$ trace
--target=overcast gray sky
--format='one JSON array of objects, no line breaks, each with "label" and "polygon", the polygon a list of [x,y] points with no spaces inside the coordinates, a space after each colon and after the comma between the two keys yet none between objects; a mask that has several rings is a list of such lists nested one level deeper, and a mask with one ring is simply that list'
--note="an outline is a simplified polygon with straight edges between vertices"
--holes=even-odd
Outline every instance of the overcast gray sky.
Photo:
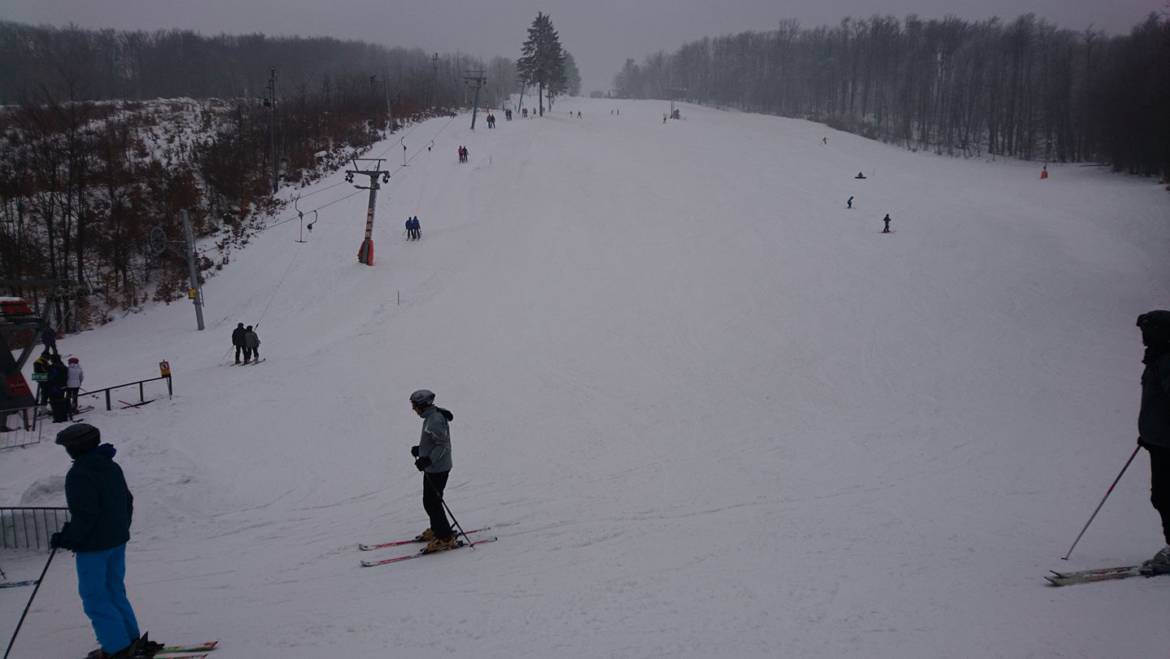
[{"label": "overcast gray sky", "polygon": [[1169,0],[542,0],[93,0],[0,0],[0,18],[22,22],[130,29],[185,28],[207,33],[251,33],[318,36],[359,39],[393,46],[420,47],[428,51],[465,53],[485,57],[500,55],[516,58],[532,18],[540,11],[550,14],[565,47],[576,57],[583,79],[583,92],[607,88],[627,56],[639,60],[657,50],[671,51],[690,39],[742,31],[772,29],[781,19],[794,18],[806,27],[836,23],[845,16],[892,15],[901,18],[912,12],[929,19],[951,14],[971,20],[997,15],[1008,19],[1030,12],[1059,26],[1079,30],[1092,25],[1112,33],[1125,33],[1151,11],[1167,11]]}]

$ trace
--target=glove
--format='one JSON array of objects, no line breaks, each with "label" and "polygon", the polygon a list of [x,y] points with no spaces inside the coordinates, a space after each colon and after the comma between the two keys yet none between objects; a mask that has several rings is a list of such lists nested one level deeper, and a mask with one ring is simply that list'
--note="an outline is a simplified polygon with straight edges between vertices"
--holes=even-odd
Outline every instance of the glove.
[{"label": "glove", "polygon": [[414,464],[419,471],[423,471],[427,467],[431,465],[432,463],[431,459],[427,456],[422,456],[417,459]]},{"label": "glove", "polygon": [[62,532],[54,532],[50,537],[49,544],[52,549],[58,549],[63,548],[61,541]]},{"label": "glove", "polygon": [[411,447],[411,454],[412,456],[417,458],[419,455],[419,446],[416,445]]}]

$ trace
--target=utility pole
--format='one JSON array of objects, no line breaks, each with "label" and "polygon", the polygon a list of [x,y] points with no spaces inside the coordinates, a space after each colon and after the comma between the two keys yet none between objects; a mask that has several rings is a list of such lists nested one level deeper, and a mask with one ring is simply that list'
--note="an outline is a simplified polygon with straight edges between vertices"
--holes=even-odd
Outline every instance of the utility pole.
[{"label": "utility pole", "polygon": [[268,98],[270,105],[270,148],[273,168],[272,177],[273,195],[279,191],[279,161],[277,156],[275,135],[276,113],[276,67],[270,67],[270,77],[268,83]]},{"label": "utility pole", "polygon": [[202,311],[202,295],[195,258],[195,244],[193,231],[189,220],[188,211],[184,208],[180,213],[186,239],[187,253],[190,281],[188,296],[194,303],[197,319],[197,328],[200,332],[205,329]]},{"label": "utility pole", "polygon": [[[358,256],[358,262],[370,266],[374,266],[374,244],[372,238],[372,233],[375,213],[377,192],[380,188],[379,178],[383,184],[389,182],[390,174],[389,170],[380,170],[382,163],[385,159],[380,158],[372,159],[359,159],[352,159],[353,169],[346,169],[346,181],[352,183],[355,175],[365,175],[370,177],[370,186],[355,185],[356,189],[370,189],[368,204],[367,219],[364,239],[359,249]],[[375,163],[373,169],[361,169],[358,164],[359,160],[363,162],[370,162]]]},{"label": "utility pole", "polygon": [[486,82],[486,78],[482,70],[468,72],[464,76],[465,83],[469,85],[474,83],[475,87],[475,94],[473,106],[473,115],[471,125],[471,130],[475,129],[476,120],[480,90]]}]

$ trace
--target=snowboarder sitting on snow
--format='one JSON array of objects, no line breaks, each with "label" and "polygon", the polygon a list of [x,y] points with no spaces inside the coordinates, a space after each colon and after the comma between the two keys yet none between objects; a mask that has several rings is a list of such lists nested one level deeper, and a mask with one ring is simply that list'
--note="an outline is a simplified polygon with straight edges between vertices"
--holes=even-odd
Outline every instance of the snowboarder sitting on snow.
[{"label": "snowboarder sitting on snow", "polygon": [[1146,348],[1143,360],[1145,367],[1141,378],[1142,394],[1138,421],[1139,429],[1138,443],[1149,452],[1151,467],[1151,502],[1160,515],[1164,539],[1167,545],[1141,567],[1145,574],[1170,574],[1170,311],[1154,310],[1138,316],[1137,322],[1142,334],[1142,341]]},{"label": "snowboarder sitting on snow", "polygon": [[428,541],[423,553],[429,553],[451,549],[457,546],[456,536],[447,520],[443,503],[443,493],[452,467],[451,446],[449,423],[453,418],[453,413],[434,405],[435,393],[421,388],[410,395],[411,408],[423,419],[420,443],[410,449],[415,459],[415,467],[423,473],[423,505],[431,524],[417,539]]},{"label": "snowboarder sitting on snow", "polygon": [[241,352],[245,350],[245,338],[246,330],[243,323],[238,323],[237,328],[234,329],[232,333],[232,344],[235,349],[235,363],[239,364],[241,360]]},{"label": "snowboarder sitting on snow", "polygon": [[259,362],[259,350],[260,341],[256,332],[254,331],[253,326],[247,326],[245,333],[244,340],[245,347],[244,354],[244,363],[247,364],[251,358]]},{"label": "snowboarder sitting on snow", "polygon": [[856,174],[855,179],[866,179],[866,177],[863,173],[859,171],[857,175]]},{"label": "snowboarder sitting on snow", "polygon": [[116,451],[111,444],[100,444],[100,431],[92,425],[81,423],[72,425],[57,434],[56,443],[64,447],[74,462],[66,475],[65,492],[71,520],[50,537],[51,548],[73,550],[83,608],[90,620],[101,648],[88,654],[87,659],[133,659],[150,656],[162,647],[140,634],[136,617],[125,592],[125,550],[133,513],[133,498],[120,467],[113,461]]}]

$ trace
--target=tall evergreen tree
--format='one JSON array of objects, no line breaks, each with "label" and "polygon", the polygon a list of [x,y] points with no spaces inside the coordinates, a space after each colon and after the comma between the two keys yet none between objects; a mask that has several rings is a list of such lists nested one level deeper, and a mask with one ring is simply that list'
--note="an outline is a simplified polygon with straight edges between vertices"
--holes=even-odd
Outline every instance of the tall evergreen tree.
[{"label": "tall evergreen tree", "polygon": [[548,15],[539,12],[528,30],[528,37],[522,46],[522,55],[517,62],[517,70],[520,80],[527,85],[535,84],[538,88],[538,97],[539,113],[543,116],[545,94],[547,91],[550,108],[553,98],[565,85],[565,60],[559,37]]},{"label": "tall evergreen tree", "polygon": [[574,58],[571,53],[565,50],[564,55],[565,85],[565,93],[570,96],[576,96],[580,94],[581,84],[581,77]]}]

